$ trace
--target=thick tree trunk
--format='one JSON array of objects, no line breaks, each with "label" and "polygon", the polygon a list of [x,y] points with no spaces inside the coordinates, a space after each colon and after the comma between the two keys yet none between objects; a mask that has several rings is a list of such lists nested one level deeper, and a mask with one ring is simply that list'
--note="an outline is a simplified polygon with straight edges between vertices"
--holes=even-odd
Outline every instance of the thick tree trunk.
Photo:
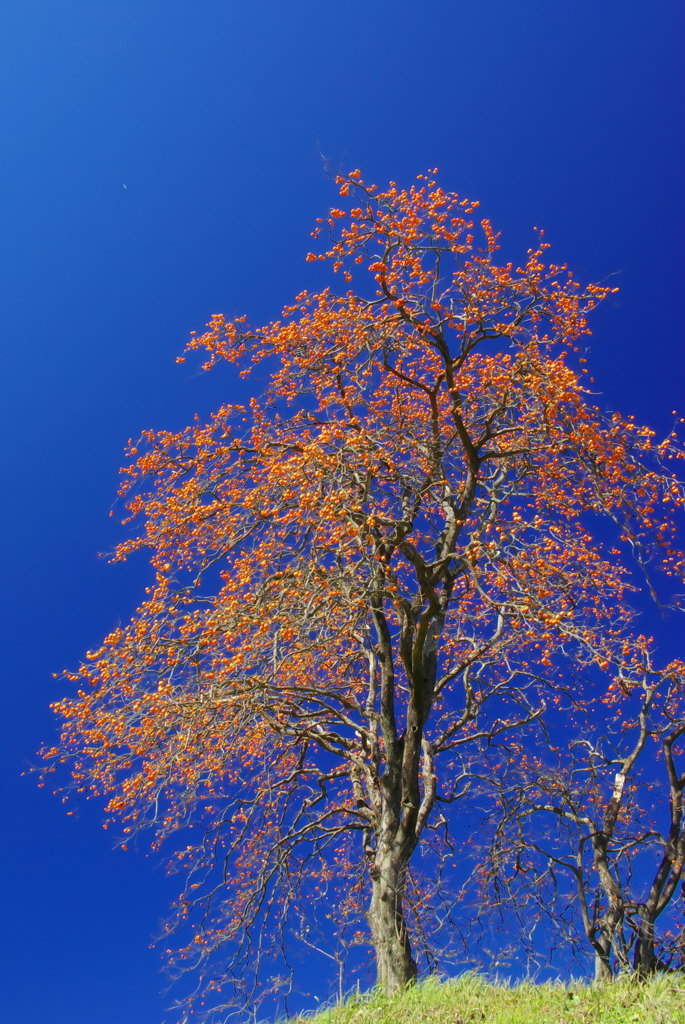
[{"label": "thick tree trunk", "polygon": [[613,976],[612,974],[610,958],[610,947],[608,951],[604,947],[604,943],[601,943],[602,947],[602,953],[595,951],[595,982],[602,983],[611,981]]},{"label": "thick tree trunk", "polygon": [[597,982],[609,981],[613,978],[612,959],[612,950],[617,956],[617,961],[623,968],[628,966],[620,950],[620,943],[616,942],[617,932],[623,921],[625,912],[623,894],[620,884],[612,874],[607,850],[609,839],[612,834],[620,805],[616,792],[621,796],[623,791],[623,783],[620,789],[616,790],[609,811],[605,817],[604,830],[593,837],[594,861],[597,873],[608,904],[598,923],[598,934],[594,943],[595,949],[595,978]]},{"label": "thick tree trunk", "polygon": [[377,984],[380,990],[388,996],[393,995],[417,978],[417,965],[413,958],[403,910],[403,894],[406,871],[399,863],[396,856],[389,854],[377,862],[372,873],[372,895],[367,917],[376,954]]},{"label": "thick tree trunk", "polygon": [[634,965],[636,973],[643,975],[653,974],[657,969],[657,961],[655,953],[655,931],[653,919],[649,916],[643,916],[635,948]]},{"label": "thick tree trunk", "polygon": [[625,959],[616,948],[615,940],[617,930],[622,920],[624,911],[622,899],[614,899],[600,921],[599,934],[594,944],[595,948],[595,982],[607,982],[613,980],[614,970],[612,966],[612,951],[617,955],[617,963],[623,967],[627,967]]}]

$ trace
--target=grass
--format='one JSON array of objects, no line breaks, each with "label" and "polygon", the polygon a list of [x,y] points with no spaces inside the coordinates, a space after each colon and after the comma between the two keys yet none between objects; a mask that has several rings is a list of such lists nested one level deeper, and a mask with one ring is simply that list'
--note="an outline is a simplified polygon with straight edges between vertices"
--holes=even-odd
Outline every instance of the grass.
[{"label": "grass", "polygon": [[343,1004],[321,1011],[314,1016],[296,1018],[297,1024],[435,1024],[685,1024],[685,978],[676,976],[660,976],[644,984],[628,978],[603,986],[594,986],[578,982],[569,984],[551,983],[492,984],[474,975],[466,975],[458,979],[441,981],[428,979],[394,999],[388,999],[373,993],[368,996],[352,997]]}]

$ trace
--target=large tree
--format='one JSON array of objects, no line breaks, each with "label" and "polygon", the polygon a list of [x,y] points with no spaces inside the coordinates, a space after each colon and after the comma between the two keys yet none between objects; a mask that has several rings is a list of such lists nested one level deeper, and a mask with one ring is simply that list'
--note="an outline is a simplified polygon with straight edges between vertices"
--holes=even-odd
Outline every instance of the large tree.
[{"label": "large tree", "polygon": [[[284,922],[301,921],[301,937],[312,944],[337,940],[363,904],[380,985],[389,993],[417,976],[416,949],[429,953],[434,943],[446,856],[464,837],[461,798],[478,772],[479,758],[533,725],[560,693],[557,652],[588,664],[617,665],[630,621],[624,552],[660,559],[669,572],[683,572],[673,552],[668,512],[683,496],[661,464],[673,448],[617,414],[606,420],[589,400],[582,350],[589,311],[609,293],[607,287],[579,286],[565,266],[545,265],[542,238],[520,267],[497,261],[498,240],[485,219],[475,241],[472,204],[424,179],[407,191],[367,186],[357,171],[337,178],[350,209],[334,209],[320,226],[331,238],[324,252],[307,259],[330,261],[349,290],[300,294],[278,322],[253,330],[244,318],[216,317],[188,349],[207,351],[206,368],[225,360],[246,378],[257,365],[269,380],[262,398],[223,408],[179,433],[151,432],[131,448],[123,490],[139,530],[117,548],[116,559],[149,550],[156,580],[130,624],[114,631],[73,676],[81,689],[55,707],[64,722],[62,744],[47,756],[70,761],[77,790],[109,794],[108,810],[132,833],[151,828],[157,841],[190,824],[199,838],[174,856],[189,875],[175,924],[186,922],[192,938],[176,955],[179,967],[197,966],[210,988],[257,966]],[[325,911],[318,939],[311,938],[318,906]]]}]

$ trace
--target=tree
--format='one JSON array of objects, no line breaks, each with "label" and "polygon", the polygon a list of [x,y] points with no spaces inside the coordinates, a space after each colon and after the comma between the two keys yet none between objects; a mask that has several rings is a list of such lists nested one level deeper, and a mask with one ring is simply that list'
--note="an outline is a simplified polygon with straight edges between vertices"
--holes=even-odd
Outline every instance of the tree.
[{"label": "tree", "polygon": [[594,955],[596,980],[606,981],[615,973],[633,970],[643,975],[682,964],[685,931],[672,920],[665,934],[656,936],[656,921],[674,907],[685,864],[685,821],[684,814],[685,766],[681,764],[685,737],[684,664],[676,660],[658,670],[644,638],[624,660],[602,695],[604,713],[595,708],[568,744],[550,745],[545,758],[526,750],[494,780],[502,814],[493,838],[488,886],[493,907],[522,912],[528,919],[545,920],[568,939],[574,931],[574,917],[580,917],[580,930]]},{"label": "tree", "polygon": [[179,433],[149,432],[131,448],[122,492],[139,531],[116,549],[116,560],[147,549],[157,577],[131,624],[114,631],[73,676],[79,694],[55,706],[64,723],[61,746],[46,753],[53,761],[68,760],[79,792],[109,794],[108,809],[130,835],[151,828],[158,842],[190,824],[202,835],[174,859],[189,875],[174,927],[187,923],[192,936],[173,961],[181,969],[199,966],[204,986],[217,987],[257,970],[288,920],[313,918],[323,901],[323,935],[359,923],[363,903],[381,987],[391,993],[417,976],[416,952],[429,958],[436,946],[447,854],[464,838],[459,808],[484,754],[530,727],[559,695],[558,649],[587,664],[616,664],[632,614],[623,600],[629,581],[616,540],[592,531],[592,519],[613,522],[625,547],[680,574],[668,515],[655,526],[656,509],[681,504],[683,495],[661,463],[676,449],[616,414],[607,421],[587,400],[585,369],[570,367],[588,330],[587,314],[610,292],[605,286],[580,287],[564,266],[545,266],[543,238],[521,268],[495,262],[498,241],[486,219],[478,248],[471,218],[477,205],[440,189],[429,177],[407,191],[365,185],[356,171],[336,179],[351,210],[332,209],[325,225],[332,241],[321,255],[350,285],[356,272],[370,272],[372,291],[301,293],[279,321],[259,329],[217,315],[188,349],[207,351],[205,369],[223,360],[246,376],[259,365],[270,377],[263,399],[223,408]]}]

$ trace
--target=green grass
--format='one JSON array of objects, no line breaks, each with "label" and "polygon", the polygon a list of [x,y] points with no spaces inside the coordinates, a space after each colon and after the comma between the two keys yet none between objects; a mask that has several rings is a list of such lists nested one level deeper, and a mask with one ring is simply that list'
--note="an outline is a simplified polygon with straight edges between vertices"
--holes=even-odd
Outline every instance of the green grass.
[{"label": "green grass", "polygon": [[443,981],[429,980],[413,987],[393,1000],[374,995],[350,998],[346,1003],[322,1011],[312,1017],[295,1018],[300,1024],[372,1024],[685,1024],[685,978],[676,976],[660,976],[646,983],[627,978],[609,985],[595,986],[579,983],[517,984],[491,984],[476,976],[466,975],[459,979]]}]

